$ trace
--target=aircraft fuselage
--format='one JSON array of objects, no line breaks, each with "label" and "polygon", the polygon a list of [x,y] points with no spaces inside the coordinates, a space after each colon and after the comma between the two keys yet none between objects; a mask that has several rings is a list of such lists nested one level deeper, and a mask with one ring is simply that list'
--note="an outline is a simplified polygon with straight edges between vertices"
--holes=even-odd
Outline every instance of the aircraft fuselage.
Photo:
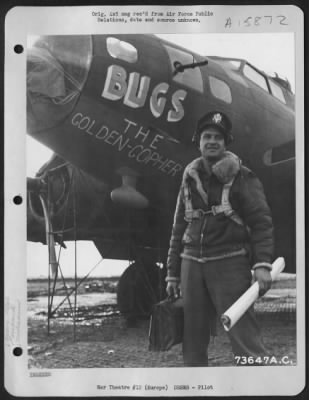
[{"label": "aircraft fuselage", "polygon": [[[207,112],[217,110],[226,114],[232,120],[234,141],[230,149],[242,159],[244,164],[253,170],[263,182],[268,200],[272,209],[275,223],[278,255],[284,251],[288,264],[293,262],[295,245],[295,117],[292,105],[293,94],[243,60],[233,60],[214,57],[202,57],[187,50],[149,35],[98,35],[94,36],[45,37],[35,44],[28,57],[28,133],[47,146],[64,159],[110,186],[111,190],[120,185],[123,174],[133,174],[136,178],[136,187],[149,201],[149,207],[162,210],[172,216],[184,166],[200,154],[192,141],[198,119]],[[51,85],[41,84],[35,73],[43,80],[49,75]],[[275,88],[281,91],[282,97],[275,96]],[[177,68],[193,65],[182,70]]]}]

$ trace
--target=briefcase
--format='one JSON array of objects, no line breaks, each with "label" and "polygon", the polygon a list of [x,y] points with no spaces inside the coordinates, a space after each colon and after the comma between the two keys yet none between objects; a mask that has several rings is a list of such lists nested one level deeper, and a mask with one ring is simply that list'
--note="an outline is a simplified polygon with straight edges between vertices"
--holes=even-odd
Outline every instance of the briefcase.
[{"label": "briefcase", "polygon": [[167,351],[174,345],[182,342],[183,340],[184,319],[183,304],[183,298],[173,299],[168,298],[154,305],[150,321],[149,334],[149,350],[154,351]]}]

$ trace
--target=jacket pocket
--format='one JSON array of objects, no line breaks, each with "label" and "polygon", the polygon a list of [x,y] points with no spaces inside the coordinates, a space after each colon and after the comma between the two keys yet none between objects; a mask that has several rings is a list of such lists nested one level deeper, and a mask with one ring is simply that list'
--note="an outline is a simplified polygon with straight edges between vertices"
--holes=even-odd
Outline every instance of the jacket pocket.
[{"label": "jacket pocket", "polygon": [[187,227],[185,231],[182,239],[182,243],[185,244],[198,244],[200,239],[201,221],[199,220],[194,220],[190,222],[189,222]]}]

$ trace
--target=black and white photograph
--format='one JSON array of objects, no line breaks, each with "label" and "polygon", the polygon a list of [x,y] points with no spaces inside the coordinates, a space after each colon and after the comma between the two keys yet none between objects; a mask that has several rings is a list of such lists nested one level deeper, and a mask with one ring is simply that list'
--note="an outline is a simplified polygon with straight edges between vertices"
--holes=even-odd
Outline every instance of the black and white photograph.
[{"label": "black and white photograph", "polygon": [[11,394],[29,396],[67,395],[82,396],[180,396],[297,395],[305,385],[304,186],[303,16],[295,6],[143,6],[88,6],[84,7],[16,7],[6,16],[5,113],[5,329],[6,387]]}]

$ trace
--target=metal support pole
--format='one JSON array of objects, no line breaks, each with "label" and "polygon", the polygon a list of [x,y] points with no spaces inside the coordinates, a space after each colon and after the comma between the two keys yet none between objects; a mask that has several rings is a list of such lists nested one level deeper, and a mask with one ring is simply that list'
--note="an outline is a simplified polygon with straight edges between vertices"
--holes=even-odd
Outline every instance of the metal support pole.
[{"label": "metal support pole", "polygon": [[[58,264],[56,256],[55,248],[55,244],[53,235],[49,212],[48,201],[47,204],[43,195],[40,195],[40,198],[43,210],[45,222],[46,241],[48,248],[48,311],[47,318],[48,316],[47,326],[48,336],[50,333],[50,319],[52,315],[52,306],[55,289],[58,273]],[[51,292],[51,277],[53,278],[53,282],[52,293]]]},{"label": "metal support pole", "polygon": [[[76,232],[77,228],[76,221],[76,194],[74,182],[74,175],[72,175],[72,180],[73,186],[72,184],[73,206],[73,213],[74,235],[74,285],[75,289],[74,294],[74,303],[73,324],[73,333],[74,343],[76,340],[76,324],[77,302],[77,236]],[[74,172],[71,173],[74,174]]]}]

